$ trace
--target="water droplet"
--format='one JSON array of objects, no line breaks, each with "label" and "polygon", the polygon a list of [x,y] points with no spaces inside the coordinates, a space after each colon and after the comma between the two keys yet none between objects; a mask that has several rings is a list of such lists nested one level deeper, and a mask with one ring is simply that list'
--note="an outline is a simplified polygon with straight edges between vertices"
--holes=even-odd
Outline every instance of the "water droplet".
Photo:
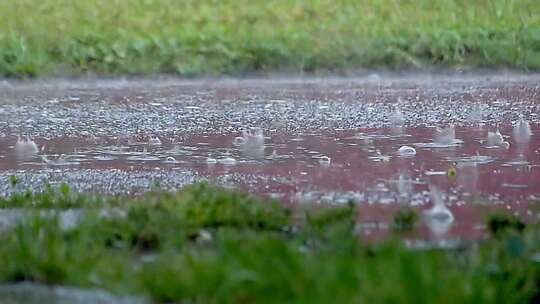
[{"label": "water droplet", "polygon": [[35,157],[38,153],[39,149],[36,143],[28,138],[24,139],[18,138],[18,139],[15,145],[15,152],[17,160],[21,161],[25,161],[30,160]]},{"label": "water droplet", "polygon": [[404,126],[406,119],[405,121],[405,117],[402,112],[398,109],[397,109],[392,113],[391,113],[389,117],[389,121],[393,127],[400,127]]},{"label": "water droplet", "polygon": [[528,143],[532,134],[532,133],[529,122],[525,119],[522,116],[518,121],[514,123],[513,132],[514,140],[519,144],[524,144]]},{"label": "water droplet", "polygon": [[213,165],[218,163],[218,161],[216,159],[209,156],[206,160],[206,163],[209,165]]},{"label": "water droplet", "polygon": [[416,149],[412,147],[408,146],[403,146],[398,149],[398,151],[399,155],[405,157],[410,157],[416,155]]},{"label": "water droplet", "polygon": [[442,129],[444,128],[437,128],[435,132],[435,143],[442,145],[450,145],[455,144],[456,137],[455,136],[455,130],[454,126],[449,126],[449,127]]},{"label": "water droplet", "polygon": [[448,231],[450,227],[454,220],[454,217],[452,213],[444,203],[442,196],[438,189],[432,187],[430,194],[432,200],[433,206],[429,209],[424,211],[423,213],[426,220],[426,223],[432,232],[436,237],[441,237],[445,235]]},{"label": "water droplet", "polygon": [[231,166],[236,164],[237,163],[236,159],[233,158],[229,156],[228,157],[220,158],[218,162],[224,165]]},{"label": "water droplet", "polygon": [[320,165],[325,166],[329,166],[331,162],[331,158],[327,156],[321,156],[318,161]]},{"label": "water droplet", "polygon": [[151,146],[160,146],[162,143],[160,139],[158,138],[160,137],[155,136],[151,136],[148,141],[148,144]]}]

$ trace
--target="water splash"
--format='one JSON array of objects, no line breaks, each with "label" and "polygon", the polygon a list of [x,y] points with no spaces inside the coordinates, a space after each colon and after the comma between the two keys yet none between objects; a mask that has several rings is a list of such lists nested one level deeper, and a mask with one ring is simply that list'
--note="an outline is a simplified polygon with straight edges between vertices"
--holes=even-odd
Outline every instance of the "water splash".
[{"label": "water splash", "polygon": [[168,156],[164,162],[170,164],[177,164],[182,162],[178,160],[172,156]]},{"label": "water splash", "polygon": [[467,120],[472,123],[475,124],[479,124],[483,121],[485,109],[485,107],[480,104],[475,104],[477,105],[473,106],[467,117]]},{"label": "water splash", "polygon": [[259,148],[264,146],[264,137],[262,129],[258,128],[255,128],[249,131],[245,130],[242,132],[242,136],[238,137],[235,138],[233,144],[247,148]]},{"label": "water splash", "polygon": [[373,161],[377,162],[381,162],[386,163],[390,161],[391,157],[392,156],[386,155],[384,155],[378,150],[376,151],[377,155],[373,156],[369,156],[368,158]]},{"label": "water splash", "polygon": [[227,166],[231,166],[236,165],[237,161],[236,159],[230,156],[226,156],[224,157],[219,159],[218,162],[219,163]]},{"label": "water splash", "polygon": [[437,128],[435,132],[435,143],[442,145],[451,145],[456,143],[455,129],[454,126],[450,126],[446,128]]},{"label": "water splash", "polygon": [[239,147],[239,148],[246,157],[260,160],[264,158],[264,151],[265,147],[264,145],[265,141],[262,129],[256,128],[249,131],[243,131],[242,136],[234,139],[233,144]]},{"label": "water splash", "polygon": [[434,141],[430,143],[424,143],[414,144],[417,146],[425,148],[448,148],[455,147],[463,143],[463,141],[459,139],[456,139],[455,130],[454,126],[452,125],[446,128],[436,128]]},{"label": "water splash", "polygon": [[488,132],[488,136],[487,140],[488,144],[488,147],[502,147],[506,149],[508,149],[510,145],[507,141],[505,141],[503,136],[498,129],[496,132]]},{"label": "water splash", "polygon": [[403,157],[411,157],[415,155],[417,153],[415,148],[408,146],[403,146],[398,149],[398,151],[399,155]]},{"label": "water splash", "polygon": [[401,202],[406,203],[410,203],[409,198],[411,194],[412,192],[413,194],[413,182],[408,175],[401,173],[403,174],[399,174],[399,176],[396,182],[396,187],[398,191],[399,196],[398,198]]},{"label": "water splash", "polygon": [[532,135],[530,124],[522,115],[519,120],[514,123],[513,132],[514,140],[519,144],[525,144],[529,142],[530,138]]},{"label": "water splash", "polygon": [[475,162],[458,162],[456,166],[457,174],[457,183],[467,192],[472,194],[477,192],[477,187],[479,176],[478,164]]},{"label": "water splash", "polygon": [[24,139],[18,138],[16,143],[15,146],[15,151],[16,157],[18,161],[27,161],[32,159],[38,154],[39,150],[39,149],[36,143],[32,140],[28,138]]},{"label": "water splash", "polygon": [[214,158],[209,155],[206,159],[206,164],[209,165],[214,165],[218,163],[217,159]]},{"label": "water splash", "polygon": [[62,154],[55,158],[50,158],[46,155],[41,155],[41,158],[44,163],[48,165],[55,166],[80,165],[80,162],[74,161],[70,161],[68,160],[72,157],[71,156],[63,154]]},{"label": "water splash", "polygon": [[445,204],[443,200],[441,192],[435,187],[431,187],[430,194],[433,205],[430,209],[424,211],[423,213],[426,223],[432,232],[436,237],[443,237],[448,231],[452,224],[454,220],[454,215],[450,210]]},{"label": "water splash", "polygon": [[149,154],[146,147],[145,146],[142,152],[131,152],[132,156],[127,157],[126,160],[131,161],[156,161],[160,160],[160,158],[156,156],[152,155]]},{"label": "water splash", "polygon": [[158,136],[150,136],[148,140],[148,145],[151,146],[160,146],[163,144]]},{"label": "water splash", "polygon": [[318,161],[321,166],[326,166],[326,167],[330,165],[331,163],[331,158],[327,156],[321,156]]},{"label": "water splash", "polygon": [[393,127],[397,127],[400,128],[404,126],[406,121],[404,114],[398,109],[397,108],[388,116],[389,121]]}]

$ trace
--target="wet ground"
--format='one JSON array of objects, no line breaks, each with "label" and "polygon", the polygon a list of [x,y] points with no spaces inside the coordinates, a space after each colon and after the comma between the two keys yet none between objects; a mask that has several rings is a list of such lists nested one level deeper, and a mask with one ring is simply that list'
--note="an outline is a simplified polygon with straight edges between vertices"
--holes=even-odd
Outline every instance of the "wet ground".
[{"label": "wet ground", "polygon": [[98,80],[90,81],[0,82],[0,192],[5,196],[14,191],[8,183],[10,175],[18,175],[20,190],[29,187],[39,189],[50,183],[67,182],[82,192],[115,194],[136,194],[157,186],[171,191],[194,182],[204,180],[274,198],[293,205],[316,203],[341,204],[351,201],[360,205],[358,230],[366,238],[378,238],[388,234],[390,221],[396,211],[408,205],[423,211],[422,239],[451,240],[465,237],[475,239],[485,236],[484,217],[490,210],[501,210],[517,214],[528,221],[539,220],[540,190],[540,75],[454,76],[383,76],[374,74],[364,78],[245,80]]},{"label": "wet ground", "polygon": [[84,289],[68,287],[50,286],[32,283],[20,283],[12,284],[0,285],[0,290],[1,302],[4,304],[36,304],[43,303],[66,304],[72,304],[74,303],[83,304],[141,304],[150,302],[145,299],[140,298],[122,297],[113,295],[101,290],[93,289]]}]

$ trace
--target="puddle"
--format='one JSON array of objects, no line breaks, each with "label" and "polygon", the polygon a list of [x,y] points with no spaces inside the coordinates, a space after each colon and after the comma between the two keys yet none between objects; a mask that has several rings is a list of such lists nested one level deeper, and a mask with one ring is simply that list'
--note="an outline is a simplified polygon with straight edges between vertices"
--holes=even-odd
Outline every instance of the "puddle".
[{"label": "puddle", "polygon": [[[325,203],[341,204],[350,201],[360,204],[360,221],[389,223],[394,212],[407,205],[426,211],[434,205],[429,189],[436,186],[442,193],[444,204],[456,218],[443,228],[441,223],[425,220],[426,237],[482,235],[484,228],[479,226],[487,209],[499,208],[532,218],[539,216],[528,207],[532,200],[540,198],[540,125],[520,122],[518,126],[505,126],[457,127],[443,130],[434,128],[403,128],[398,134],[394,128],[364,129],[291,135],[257,130],[242,133],[222,134],[204,134],[171,138],[149,137],[150,141],[139,138],[99,138],[98,142],[86,138],[34,139],[31,145],[26,139],[24,143],[32,153],[24,152],[21,158],[16,137],[0,137],[0,173],[6,178],[13,173],[21,177],[21,187],[41,188],[48,181],[67,181],[79,190],[92,192],[135,193],[147,189],[156,183],[169,190],[175,190],[186,184],[202,180],[208,180],[229,187],[234,187],[290,203]],[[494,147],[488,139],[497,129],[509,146]],[[379,229],[361,229],[368,236],[387,233],[389,229],[375,226]],[[96,184],[96,180],[115,185],[106,188],[88,187]],[[1,191],[8,195],[9,187],[6,182]]]},{"label": "puddle", "polygon": [[[18,175],[20,189],[27,187],[39,189],[50,183],[68,182],[77,190],[91,193],[138,194],[158,185],[164,189],[174,191],[194,182],[205,180],[280,200],[288,204],[321,203],[343,204],[351,200],[360,205],[358,232],[370,239],[387,235],[393,214],[404,206],[416,207],[424,220],[420,230],[420,239],[479,238],[484,236],[483,217],[494,209],[517,214],[527,220],[538,220],[538,209],[533,201],[540,200],[540,105],[538,101],[538,75],[435,76],[415,77],[406,76],[369,81],[354,78],[182,81],[173,79],[154,81],[55,81],[51,83],[26,82],[5,86],[0,91],[0,195],[10,195],[9,176]],[[432,188],[440,190],[443,203],[454,216],[450,223],[430,221],[423,215],[433,207]]]}]

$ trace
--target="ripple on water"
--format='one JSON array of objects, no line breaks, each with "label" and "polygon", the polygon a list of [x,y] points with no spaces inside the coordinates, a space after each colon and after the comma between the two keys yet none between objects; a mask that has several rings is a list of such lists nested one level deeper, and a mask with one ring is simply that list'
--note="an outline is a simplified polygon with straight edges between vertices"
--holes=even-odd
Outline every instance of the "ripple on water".
[{"label": "ripple on water", "polygon": [[414,145],[421,148],[434,149],[450,148],[454,147],[458,147],[464,143],[463,140],[457,139],[455,139],[451,141],[446,143],[435,142],[425,143],[414,143]]},{"label": "ripple on water", "polygon": [[456,157],[447,157],[446,160],[452,162],[466,163],[487,164],[492,162],[496,160],[494,157],[492,157],[484,155],[472,155],[474,156]]},{"label": "ripple on water", "polygon": [[[256,148],[257,154],[234,143],[234,139],[239,133],[233,130],[216,133],[194,134],[182,138],[181,145],[165,141],[161,145],[144,149],[145,145],[139,146],[116,146],[117,139],[101,138],[97,141],[35,138],[35,142],[50,148],[38,152],[37,159],[43,156],[49,160],[68,163],[70,168],[50,168],[17,161],[14,151],[15,137],[0,140],[0,179],[6,182],[0,188],[3,194],[10,193],[8,175],[16,174],[21,176],[20,187],[31,186],[38,189],[49,180],[56,182],[67,181],[82,191],[98,191],[118,193],[131,193],[148,189],[157,182],[174,191],[183,185],[204,179],[291,202],[344,202],[352,200],[363,208],[367,205],[400,206],[404,204],[423,209],[429,200],[426,190],[434,184],[448,195],[451,208],[467,206],[474,202],[490,202],[489,205],[500,206],[540,195],[539,185],[534,182],[540,180],[540,169],[521,170],[520,166],[535,168],[540,165],[538,154],[540,140],[539,136],[531,136],[527,142],[519,145],[514,144],[508,149],[485,149],[485,140],[488,129],[495,130],[494,126],[485,125],[485,129],[458,127],[455,131],[459,137],[441,144],[438,140],[425,144],[413,144],[431,140],[434,136],[433,128],[407,128],[406,135],[393,136],[390,129],[350,130],[305,133],[266,131],[262,148],[258,144],[248,145]],[[511,134],[513,125],[499,125],[501,134]],[[415,150],[414,157],[405,157],[405,146]],[[532,123],[530,127],[533,134],[538,134],[539,125]],[[454,224],[447,233],[451,234],[456,229]],[[461,213],[456,213],[456,221],[460,221]],[[436,235],[444,234],[442,228]],[[172,138],[157,134],[162,138]],[[243,134],[248,137],[256,134]]]},{"label": "ripple on water", "polygon": [[126,158],[129,161],[142,161],[140,162],[149,161],[159,161],[160,159],[159,157],[150,155],[136,155],[134,156],[130,156]]}]

